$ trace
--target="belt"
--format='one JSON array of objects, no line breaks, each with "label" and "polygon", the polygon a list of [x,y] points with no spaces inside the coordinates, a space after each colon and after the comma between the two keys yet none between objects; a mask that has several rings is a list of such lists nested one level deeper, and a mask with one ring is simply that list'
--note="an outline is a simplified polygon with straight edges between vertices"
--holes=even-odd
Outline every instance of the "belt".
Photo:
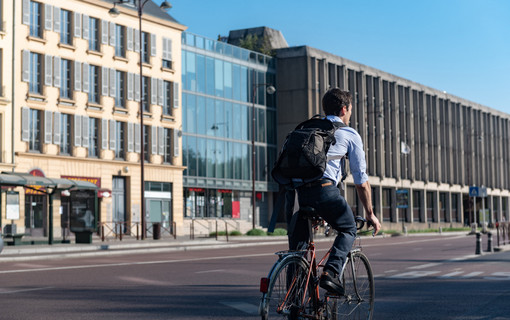
[{"label": "belt", "polygon": [[302,185],[304,186],[300,186],[304,188],[317,187],[317,186],[324,187],[332,185],[334,185],[334,181],[330,179],[324,178]]}]

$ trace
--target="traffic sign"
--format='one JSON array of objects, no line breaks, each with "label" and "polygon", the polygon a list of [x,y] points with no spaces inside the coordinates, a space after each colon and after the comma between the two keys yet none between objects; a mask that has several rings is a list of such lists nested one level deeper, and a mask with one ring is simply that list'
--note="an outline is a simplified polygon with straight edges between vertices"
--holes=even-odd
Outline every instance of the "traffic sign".
[{"label": "traffic sign", "polygon": [[469,189],[469,196],[472,197],[478,197],[479,195],[479,188],[476,186],[470,186]]}]

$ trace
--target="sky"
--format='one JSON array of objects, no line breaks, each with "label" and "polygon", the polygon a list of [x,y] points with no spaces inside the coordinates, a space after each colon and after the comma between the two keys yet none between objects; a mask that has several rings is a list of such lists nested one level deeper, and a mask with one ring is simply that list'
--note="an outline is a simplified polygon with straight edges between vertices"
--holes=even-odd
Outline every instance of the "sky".
[{"label": "sky", "polygon": [[[188,27],[187,31],[216,40],[218,35],[227,36],[230,30],[264,26],[280,30],[290,46],[307,45],[384,71],[480,104],[510,114],[510,1],[506,0],[319,0],[312,1],[293,0],[169,0],[173,7],[169,12],[178,22]],[[154,0],[157,4],[163,0]]]}]

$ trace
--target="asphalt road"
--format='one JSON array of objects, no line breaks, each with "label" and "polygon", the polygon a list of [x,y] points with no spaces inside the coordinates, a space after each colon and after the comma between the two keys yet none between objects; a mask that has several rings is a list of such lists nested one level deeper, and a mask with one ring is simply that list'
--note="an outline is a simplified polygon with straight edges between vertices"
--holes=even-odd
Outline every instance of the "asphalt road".
[{"label": "asphalt road", "polygon": [[[257,310],[260,297],[258,286],[260,277],[265,276],[276,259],[274,252],[285,249],[283,244],[212,250],[99,256],[83,258],[41,260],[26,262],[0,262],[0,319],[231,319],[257,319]],[[497,253],[474,256],[475,239],[471,236],[456,235],[452,236],[436,236],[373,238],[363,240],[363,250],[371,260],[376,277],[376,299],[374,319],[510,319],[510,252]],[[326,251],[331,242],[318,243],[321,254]]]}]

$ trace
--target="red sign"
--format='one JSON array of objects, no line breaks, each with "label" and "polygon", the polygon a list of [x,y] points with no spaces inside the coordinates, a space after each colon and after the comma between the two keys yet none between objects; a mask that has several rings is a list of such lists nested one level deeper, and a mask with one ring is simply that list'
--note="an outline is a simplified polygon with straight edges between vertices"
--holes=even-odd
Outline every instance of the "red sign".
[{"label": "red sign", "polygon": [[91,183],[95,185],[99,188],[101,187],[101,178],[89,177],[70,176],[61,176],[61,178],[70,180],[81,181],[86,181]]},{"label": "red sign", "polygon": [[[30,186],[30,188],[25,188],[25,194],[40,195],[44,195],[46,194],[46,190],[44,187],[40,186]],[[41,177],[45,177],[44,173],[40,170],[38,169],[34,169],[29,172],[30,175],[35,176]],[[40,190],[42,191],[37,191]]]},{"label": "red sign", "polygon": [[206,191],[202,188],[189,188],[189,191],[196,192],[203,192]]},{"label": "red sign", "polygon": [[240,218],[240,201],[232,201],[232,218]]},{"label": "red sign", "polygon": [[218,192],[221,193],[232,193],[232,190],[224,189],[218,189]]}]

